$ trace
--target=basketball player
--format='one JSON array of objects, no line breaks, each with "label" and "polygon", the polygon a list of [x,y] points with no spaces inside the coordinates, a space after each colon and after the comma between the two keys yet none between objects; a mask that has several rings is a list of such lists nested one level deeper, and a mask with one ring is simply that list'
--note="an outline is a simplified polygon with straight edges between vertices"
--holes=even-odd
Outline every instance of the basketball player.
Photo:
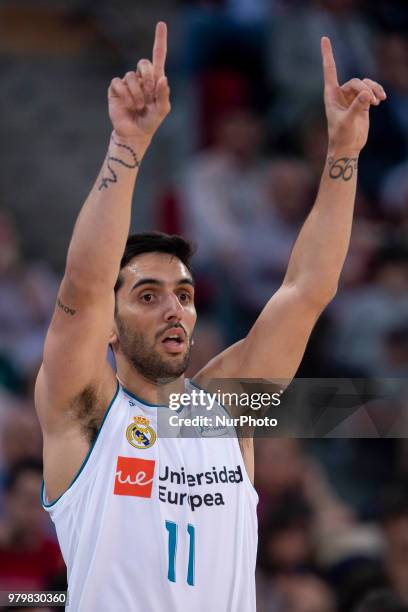
[{"label": "basketball player", "polygon": [[[192,385],[205,386],[205,381],[214,378],[292,378],[297,370],[313,326],[326,305],[333,298],[349,243],[356,187],[358,156],[367,139],[370,106],[386,98],[382,86],[368,79],[354,79],[339,87],[329,39],[321,39],[329,139],[327,159],[317,200],[296,241],[283,284],[266,305],[248,336],[213,359],[191,382],[184,379],[196,317],[189,245],[182,238],[156,235],[136,235],[127,241],[133,190],[141,162],[158,127],[170,111],[169,89],[165,73],[166,25],[157,24],[152,61],[140,60],[135,71],[112,80],[107,97],[113,130],[104,164],[76,223],[36,386],[36,406],[44,437],[44,471],[43,504],[54,522],[68,572],[70,610],[77,612],[255,612],[255,568],[257,541],[256,494],[253,484],[253,448],[250,442],[241,449],[235,437],[160,438],[157,434],[157,416],[170,408],[161,404],[162,384],[170,384],[173,392],[191,392]],[[105,358],[110,343],[117,365],[116,375]]]}]

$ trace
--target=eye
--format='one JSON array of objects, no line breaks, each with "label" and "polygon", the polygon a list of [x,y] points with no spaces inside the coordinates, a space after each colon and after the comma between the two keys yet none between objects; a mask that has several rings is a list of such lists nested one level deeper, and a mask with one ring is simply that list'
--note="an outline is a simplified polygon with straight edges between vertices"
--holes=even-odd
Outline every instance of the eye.
[{"label": "eye", "polygon": [[141,300],[145,303],[151,303],[154,299],[155,296],[151,293],[146,293],[141,296]]},{"label": "eye", "polygon": [[184,304],[184,303],[186,304],[190,302],[191,301],[191,297],[189,293],[185,292],[180,292],[178,298],[179,296],[179,301]]}]

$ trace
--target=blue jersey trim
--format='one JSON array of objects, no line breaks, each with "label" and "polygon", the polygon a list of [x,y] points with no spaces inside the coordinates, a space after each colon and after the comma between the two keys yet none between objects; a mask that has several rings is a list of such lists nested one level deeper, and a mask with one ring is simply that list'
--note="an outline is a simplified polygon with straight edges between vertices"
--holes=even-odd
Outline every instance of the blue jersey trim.
[{"label": "blue jersey trim", "polygon": [[[139,396],[122,386],[122,390],[128,395],[136,400],[143,405],[148,408],[164,408],[170,410],[169,406],[166,403],[165,405],[159,404],[154,404],[150,403],[145,400],[141,399]],[[179,406],[181,407],[176,410],[174,410],[174,412],[179,413],[183,408],[183,406]]]},{"label": "blue jersey trim", "polygon": [[134,393],[130,391],[126,388],[122,387],[123,390],[126,394],[135,399],[142,404],[147,407],[152,408],[169,408],[168,405],[154,404],[150,403],[145,400],[144,400]]},{"label": "blue jersey trim", "polygon": [[80,475],[84,468],[90,456],[111,408],[117,397],[120,387],[119,383],[117,383],[117,387],[114,396],[105,412],[104,416],[94,441],[90,448],[77,473],[72,481],[68,487],[60,496],[50,503],[45,503],[44,488],[44,478],[42,481],[40,494],[41,504],[47,508],[51,507],[57,503],[73,485],[76,481]]}]

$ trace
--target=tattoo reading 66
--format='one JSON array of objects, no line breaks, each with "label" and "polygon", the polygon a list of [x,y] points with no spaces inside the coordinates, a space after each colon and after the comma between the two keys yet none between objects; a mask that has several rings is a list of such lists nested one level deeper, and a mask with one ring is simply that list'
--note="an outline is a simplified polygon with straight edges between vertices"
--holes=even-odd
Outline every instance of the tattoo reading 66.
[{"label": "tattoo reading 66", "polygon": [[333,157],[329,157],[328,160],[329,170],[329,174],[330,178],[334,179],[338,179],[340,178],[345,181],[349,180],[353,177],[354,173],[357,168],[357,158],[342,157],[335,160]]},{"label": "tattoo reading 66", "polygon": [[14,607],[14,606],[35,607],[46,607],[50,604],[57,607],[67,605],[68,601],[68,595],[66,591],[42,591],[20,592],[16,592],[0,591],[0,605]]}]

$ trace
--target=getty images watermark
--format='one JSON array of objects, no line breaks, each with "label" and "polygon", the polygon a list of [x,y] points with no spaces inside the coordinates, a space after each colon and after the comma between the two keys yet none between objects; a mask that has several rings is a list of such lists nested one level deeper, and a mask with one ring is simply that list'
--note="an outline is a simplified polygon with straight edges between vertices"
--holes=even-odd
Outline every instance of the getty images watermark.
[{"label": "getty images watermark", "polygon": [[198,414],[188,417],[175,414],[169,417],[168,421],[170,426],[177,427],[183,426],[204,428],[219,427],[275,427],[279,424],[276,418],[268,417],[257,418],[247,414],[243,414],[237,417],[233,417],[226,413],[217,412],[218,407],[232,407],[242,409],[246,412],[250,409],[255,411],[280,406],[283,391],[271,393],[251,393],[223,392],[219,390],[215,394],[199,389],[194,389],[187,393],[171,393],[169,397],[169,408],[174,411],[179,411],[186,406],[192,409],[202,408],[202,410],[209,411],[215,410],[215,413],[210,416],[203,414]]},{"label": "getty images watermark", "polygon": [[[160,403],[172,409],[158,411],[157,420],[158,435],[162,437],[227,436],[248,437],[250,429],[255,428],[256,437],[305,438],[398,438],[403,439],[408,438],[408,377],[381,378],[304,378],[267,380],[261,379],[213,379],[206,382],[206,390],[196,388],[192,382],[183,393],[164,393]],[[182,417],[189,418],[190,422],[180,422]]]}]

